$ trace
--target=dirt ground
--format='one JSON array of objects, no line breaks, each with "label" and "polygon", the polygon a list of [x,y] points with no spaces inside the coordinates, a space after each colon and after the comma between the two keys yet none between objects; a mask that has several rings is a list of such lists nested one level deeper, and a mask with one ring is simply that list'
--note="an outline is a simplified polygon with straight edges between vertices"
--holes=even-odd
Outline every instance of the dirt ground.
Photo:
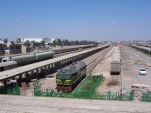
[{"label": "dirt ground", "polygon": [[97,75],[97,74],[101,74],[102,73],[105,78],[105,79],[102,84],[99,84],[101,85],[97,88],[97,92],[101,92],[104,93],[108,91],[117,92],[119,92],[121,88],[121,76],[117,75],[110,75],[110,71],[111,61],[112,60],[111,57],[114,52],[115,48],[115,46],[107,55],[103,61],[98,64],[92,72],[92,74]]}]

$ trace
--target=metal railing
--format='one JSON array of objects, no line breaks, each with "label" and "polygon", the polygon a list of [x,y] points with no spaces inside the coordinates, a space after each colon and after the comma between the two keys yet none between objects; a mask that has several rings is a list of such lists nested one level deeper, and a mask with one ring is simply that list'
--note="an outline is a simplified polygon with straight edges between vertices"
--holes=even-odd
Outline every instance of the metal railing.
[{"label": "metal railing", "polygon": [[[93,92],[89,91],[91,92],[85,91],[87,92],[81,91],[75,91],[71,93],[65,92],[59,92],[52,90],[46,89],[34,88],[33,92],[33,96],[47,97],[51,97],[66,98],[83,99],[89,99],[106,100],[110,100],[127,101],[132,101],[133,99],[133,92],[128,92],[123,94],[115,93],[111,92],[111,91],[104,93],[97,92]],[[17,87],[13,88],[9,88],[5,90],[3,90],[3,93],[1,91],[0,93],[3,94],[6,93],[4,94],[13,95],[22,95],[21,92],[21,88]],[[151,95],[149,96],[147,95],[142,98],[143,101],[147,102],[151,102]]]},{"label": "metal railing", "polygon": [[151,102],[151,92],[147,92],[142,94],[142,98],[141,98],[143,102]]},{"label": "metal railing", "polygon": [[38,96],[49,97],[53,97],[68,98],[83,99],[90,99],[105,100],[111,100],[126,101],[132,101],[133,99],[133,92],[128,92],[124,94],[120,94],[111,92],[110,91],[104,94],[99,92],[93,93],[93,94],[90,92],[75,91],[74,93],[57,92],[55,92],[50,90],[44,89],[35,89],[34,92],[34,96]]}]

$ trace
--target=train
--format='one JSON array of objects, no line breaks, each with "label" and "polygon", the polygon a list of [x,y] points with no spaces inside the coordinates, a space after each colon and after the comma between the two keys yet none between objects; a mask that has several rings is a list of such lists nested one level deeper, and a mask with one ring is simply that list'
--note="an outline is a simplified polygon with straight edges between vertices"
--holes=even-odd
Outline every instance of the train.
[{"label": "train", "polygon": [[86,66],[85,62],[81,61],[80,61],[73,63],[59,70],[56,76],[56,81],[57,87],[55,88],[59,91],[67,91],[71,92],[86,76]]},{"label": "train", "polygon": [[54,53],[53,51],[49,51],[49,52],[38,53],[24,54],[26,55],[14,56],[6,57],[2,58],[0,65],[0,71],[4,71],[15,68],[18,66],[21,66],[29,64],[36,62],[37,62],[49,59],[54,57]]},{"label": "train", "polygon": [[151,47],[151,43],[137,43],[134,45],[145,47]]},{"label": "train", "polygon": [[0,72],[3,71],[4,71],[18,67],[17,66],[17,62],[15,61],[8,61],[10,62],[6,62],[0,63]]},{"label": "train", "polygon": [[[0,69],[1,67],[2,68],[4,68],[4,67],[2,67],[3,63],[3,62],[7,62],[9,63],[5,63],[5,67],[9,66],[8,67],[10,66],[9,65],[12,65],[12,62],[9,61],[15,61],[17,62],[17,66],[21,66],[37,62],[49,59],[54,57],[54,54],[58,54],[67,52],[72,51],[78,50],[79,47],[84,48],[94,47],[98,45],[97,44],[93,44],[91,45],[82,45],[77,47],[77,46],[63,48],[57,49],[52,50],[54,51],[46,51],[39,53],[32,53],[21,55],[11,55],[6,57],[4,56],[0,57],[1,61],[0,65],[1,65]],[[7,68],[5,68],[5,69],[1,69],[2,70],[6,70]],[[12,68],[9,68],[7,69],[10,69]],[[15,63],[14,64],[15,66]]]},{"label": "train", "polygon": [[[49,59],[54,57],[54,54],[57,54],[66,52],[73,51],[77,49],[76,47],[70,47],[72,48],[68,48],[56,49],[55,52],[51,51],[47,51],[39,53],[33,53],[21,55],[11,56],[4,57],[1,59],[0,68],[0,72],[3,71],[4,71],[15,68],[18,66],[21,66],[37,62]],[[96,45],[92,45],[89,47],[93,46],[92,47]],[[16,67],[16,63],[17,61],[17,65]],[[85,48],[87,47],[82,47]],[[14,61],[16,62],[13,62]]]},{"label": "train", "polygon": [[119,46],[118,48],[117,46],[112,56],[111,66],[110,70],[110,74],[113,75],[119,75],[121,72],[121,59]]},{"label": "train", "polygon": [[134,45],[129,45],[132,47],[139,50],[148,54],[151,54],[151,48],[147,47],[140,46]]}]

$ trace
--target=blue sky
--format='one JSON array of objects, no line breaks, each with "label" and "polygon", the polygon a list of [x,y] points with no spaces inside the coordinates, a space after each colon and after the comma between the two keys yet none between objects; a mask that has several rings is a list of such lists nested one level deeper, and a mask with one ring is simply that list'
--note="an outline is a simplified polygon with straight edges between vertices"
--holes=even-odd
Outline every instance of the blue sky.
[{"label": "blue sky", "polygon": [[97,41],[106,40],[111,40],[115,41],[120,40],[151,40],[151,0],[0,0],[0,38],[8,38],[9,40],[13,40],[20,37],[22,38],[37,37],[45,37],[66,39],[73,40],[99,40]]}]

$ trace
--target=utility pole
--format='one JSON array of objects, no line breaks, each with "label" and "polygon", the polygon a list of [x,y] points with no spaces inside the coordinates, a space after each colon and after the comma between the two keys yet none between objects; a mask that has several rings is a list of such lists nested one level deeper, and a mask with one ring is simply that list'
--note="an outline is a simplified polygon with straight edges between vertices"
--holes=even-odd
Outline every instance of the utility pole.
[{"label": "utility pole", "polygon": [[151,46],[151,42],[150,40],[149,51],[149,56],[150,54]]}]

